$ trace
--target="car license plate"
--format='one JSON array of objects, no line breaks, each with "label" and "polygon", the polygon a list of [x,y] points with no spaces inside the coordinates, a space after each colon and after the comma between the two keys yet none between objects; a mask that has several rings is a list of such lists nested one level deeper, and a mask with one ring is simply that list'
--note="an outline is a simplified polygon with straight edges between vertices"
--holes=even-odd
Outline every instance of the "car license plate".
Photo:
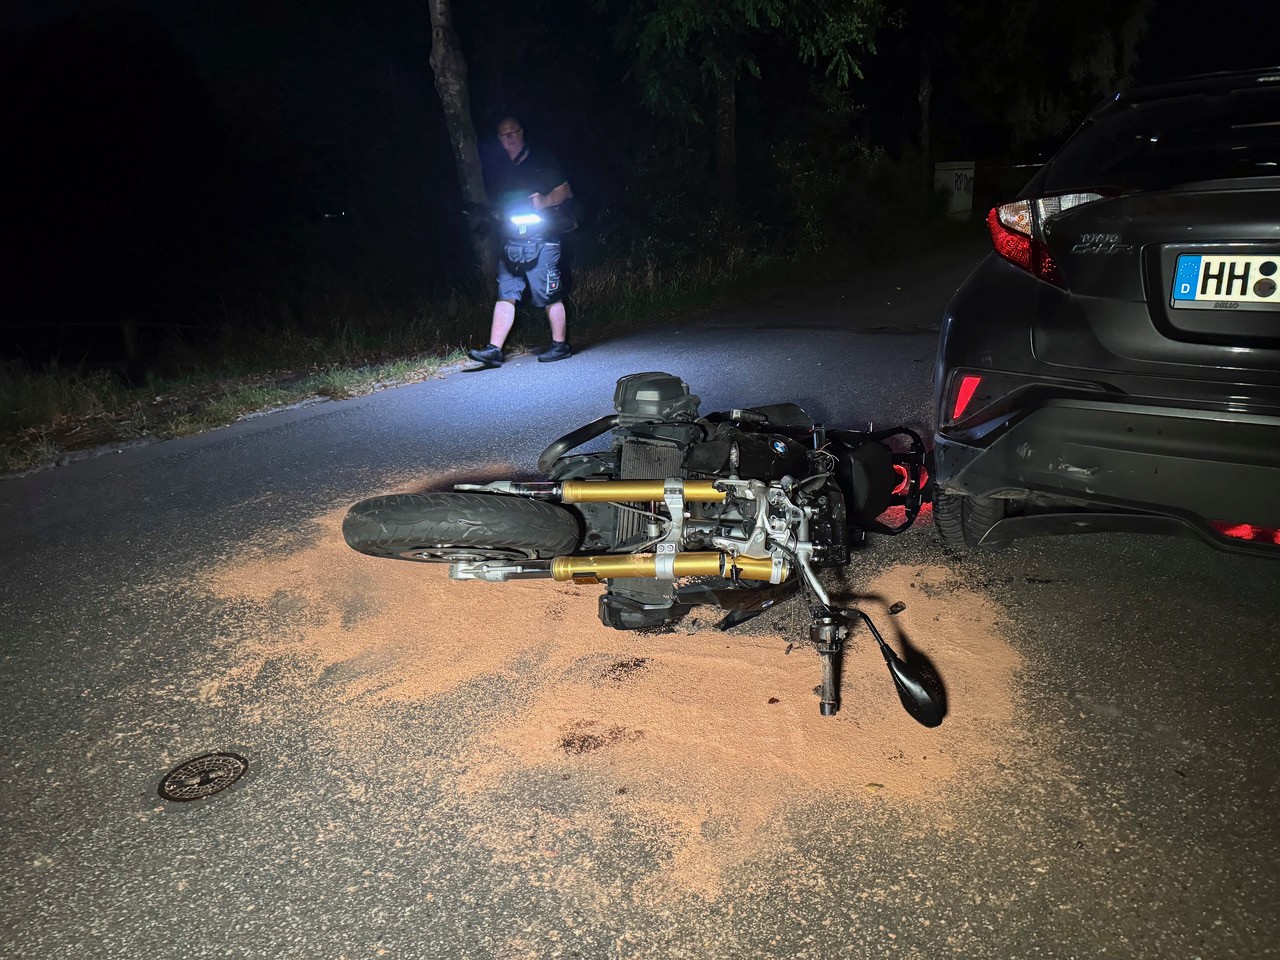
[{"label": "car license plate", "polygon": [[1280,254],[1245,255],[1181,254],[1178,258],[1172,292],[1172,307],[1186,309],[1219,309],[1280,310]]}]

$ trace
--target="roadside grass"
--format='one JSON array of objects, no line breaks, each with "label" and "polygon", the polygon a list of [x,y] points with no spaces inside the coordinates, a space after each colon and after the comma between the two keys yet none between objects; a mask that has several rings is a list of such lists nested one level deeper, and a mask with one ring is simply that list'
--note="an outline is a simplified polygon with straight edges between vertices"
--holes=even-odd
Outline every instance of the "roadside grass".
[{"label": "roadside grass", "polygon": [[280,408],[315,399],[341,399],[436,376],[443,366],[462,357],[454,351],[355,366],[331,365],[301,373],[288,368],[249,373],[242,366],[221,371],[211,366],[187,377],[151,378],[141,385],[127,386],[108,373],[79,374],[55,369],[0,374],[0,402],[6,412],[4,440],[0,442],[0,470],[11,472],[32,469],[93,448],[193,435],[237,421],[248,414]]},{"label": "roadside grass", "polygon": [[[305,306],[302,322],[282,309],[269,321],[228,323],[203,342],[178,341],[168,344],[145,375],[131,379],[113,371],[68,369],[56,366],[31,371],[19,363],[0,368],[0,472],[23,471],[69,460],[79,452],[140,441],[192,435],[258,413],[308,401],[347,398],[439,376],[442,370],[466,361],[463,344],[481,344],[487,337],[492,295],[479,277],[466,279],[447,297],[409,309],[327,298]],[[607,262],[575,270],[567,299],[572,340],[582,343],[622,329],[663,321],[699,309],[749,301],[778,291],[845,279],[870,264],[895,257],[890,244],[875,250],[832,247],[798,252],[725,246],[716,255],[665,265],[651,259]],[[522,305],[509,347],[517,351],[547,339],[543,314]],[[911,254],[972,235],[972,225],[940,222],[912,238]]]}]

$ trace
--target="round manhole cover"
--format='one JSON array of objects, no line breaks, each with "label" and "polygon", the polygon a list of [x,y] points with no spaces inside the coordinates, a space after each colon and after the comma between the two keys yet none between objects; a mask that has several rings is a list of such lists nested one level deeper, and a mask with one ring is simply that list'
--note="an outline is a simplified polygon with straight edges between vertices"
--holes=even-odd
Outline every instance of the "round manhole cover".
[{"label": "round manhole cover", "polygon": [[184,802],[205,798],[226,789],[238,780],[248,770],[248,760],[236,754],[216,751],[184,762],[168,773],[162,780],[159,787],[159,795],[167,801]]}]

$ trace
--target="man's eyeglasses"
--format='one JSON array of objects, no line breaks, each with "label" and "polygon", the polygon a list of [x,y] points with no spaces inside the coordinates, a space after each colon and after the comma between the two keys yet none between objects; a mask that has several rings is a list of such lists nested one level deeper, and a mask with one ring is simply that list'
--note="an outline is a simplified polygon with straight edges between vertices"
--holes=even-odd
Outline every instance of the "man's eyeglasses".
[{"label": "man's eyeglasses", "polygon": [[499,131],[497,135],[499,139],[507,139],[515,137],[515,136],[523,131],[520,127],[515,129],[506,131]]}]

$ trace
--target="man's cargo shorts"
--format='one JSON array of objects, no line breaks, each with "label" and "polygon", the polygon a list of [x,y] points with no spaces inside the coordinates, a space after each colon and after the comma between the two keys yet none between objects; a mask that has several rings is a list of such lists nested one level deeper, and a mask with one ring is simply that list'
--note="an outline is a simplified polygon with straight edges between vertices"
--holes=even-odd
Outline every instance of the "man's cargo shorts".
[{"label": "man's cargo shorts", "polygon": [[561,279],[559,266],[560,244],[558,240],[548,241],[529,239],[506,242],[499,258],[497,272],[499,299],[518,302],[527,283],[534,307],[544,307],[559,300],[561,296]]}]

